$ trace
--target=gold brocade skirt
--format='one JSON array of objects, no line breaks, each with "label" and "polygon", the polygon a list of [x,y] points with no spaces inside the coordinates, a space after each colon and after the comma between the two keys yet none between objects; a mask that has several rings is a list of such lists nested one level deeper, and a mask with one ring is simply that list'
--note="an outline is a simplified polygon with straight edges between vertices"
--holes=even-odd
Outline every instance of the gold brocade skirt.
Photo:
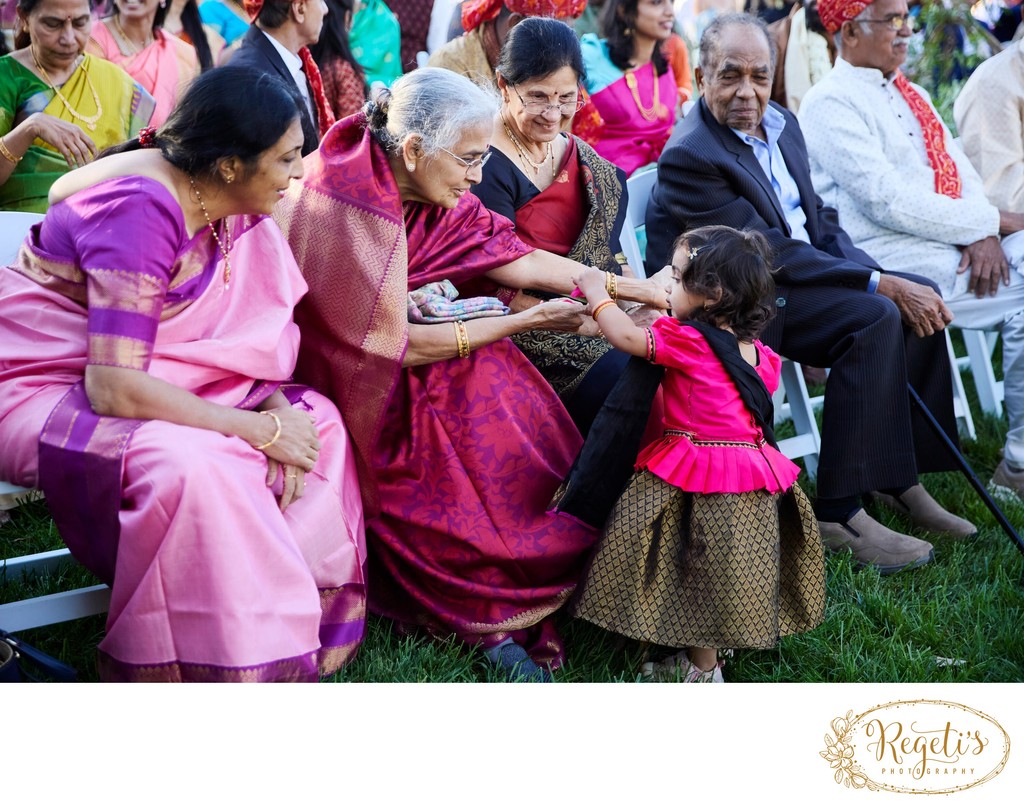
[{"label": "gold brocade skirt", "polygon": [[781,496],[763,490],[731,494],[690,494],[645,471],[635,472],[613,512],[570,609],[573,615],[631,638],[671,647],[772,648],[781,636],[808,631],[824,619],[825,575],[823,549],[816,520],[806,495],[796,486]]}]

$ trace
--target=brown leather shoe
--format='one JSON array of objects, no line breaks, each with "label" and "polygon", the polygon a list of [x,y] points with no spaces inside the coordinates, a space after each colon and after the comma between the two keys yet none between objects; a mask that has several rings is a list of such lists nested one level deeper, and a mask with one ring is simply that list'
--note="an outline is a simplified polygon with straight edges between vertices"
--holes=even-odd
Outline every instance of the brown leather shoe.
[{"label": "brown leather shoe", "polygon": [[882,525],[860,509],[844,523],[819,522],[824,547],[832,552],[850,551],[859,567],[874,567],[882,576],[924,565],[934,559],[933,546],[929,543],[911,536],[896,532]]},{"label": "brown leather shoe", "polygon": [[946,510],[936,502],[919,482],[897,498],[880,492],[871,492],[871,496],[892,510],[909,518],[914,525],[924,530],[954,538],[964,538],[977,534],[977,528],[970,522]]},{"label": "brown leather shoe", "polygon": [[993,493],[1011,497],[1024,498],[1024,471],[1015,471],[1006,464],[1005,460],[1001,460],[993,474],[989,486]]}]

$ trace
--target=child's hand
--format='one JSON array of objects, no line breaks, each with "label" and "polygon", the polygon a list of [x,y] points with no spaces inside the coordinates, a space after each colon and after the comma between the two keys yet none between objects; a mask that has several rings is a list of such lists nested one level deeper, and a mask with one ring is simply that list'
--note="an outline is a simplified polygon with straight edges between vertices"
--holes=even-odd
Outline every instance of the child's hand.
[{"label": "child's hand", "polygon": [[574,276],[573,280],[588,301],[593,300],[599,300],[607,296],[605,287],[606,277],[606,273],[596,268],[591,267],[587,269],[582,270]]}]

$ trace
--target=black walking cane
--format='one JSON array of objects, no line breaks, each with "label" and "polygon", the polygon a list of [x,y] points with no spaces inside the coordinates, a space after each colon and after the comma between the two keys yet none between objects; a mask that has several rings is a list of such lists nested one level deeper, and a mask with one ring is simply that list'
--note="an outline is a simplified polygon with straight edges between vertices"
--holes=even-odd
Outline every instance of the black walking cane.
[{"label": "black walking cane", "polygon": [[1019,550],[1024,554],[1024,541],[1007,519],[1005,515],[981,482],[962,454],[930,411],[912,385],[908,384],[908,390],[913,401],[938,437],[943,441],[947,448],[954,456],[961,470],[1009,538],[1015,542]]}]

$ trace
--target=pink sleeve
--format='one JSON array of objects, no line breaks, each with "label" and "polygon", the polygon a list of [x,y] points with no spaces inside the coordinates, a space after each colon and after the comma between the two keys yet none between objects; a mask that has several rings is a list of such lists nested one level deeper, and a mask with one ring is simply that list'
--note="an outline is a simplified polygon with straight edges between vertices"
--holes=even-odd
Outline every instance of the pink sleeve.
[{"label": "pink sleeve", "polygon": [[781,371],[781,359],[779,355],[756,339],[754,343],[759,355],[759,363],[756,370],[770,393],[774,393],[778,389]]},{"label": "pink sleeve", "polygon": [[74,241],[78,265],[86,277],[89,345],[88,360],[91,364],[147,370],[168,285],[185,234],[180,212],[168,193],[158,194],[141,185],[143,178],[132,178],[127,182],[114,182],[95,193],[84,192],[67,200],[75,212],[71,219],[75,226]]},{"label": "pink sleeve", "polygon": [[697,330],[683,324],[671,316],[664,316],[655,321],[650,328],[654,339],[654,355],[651,360],[658,365],[679,369],[688,369],[703,363],[711,353],[711,349]]}]

